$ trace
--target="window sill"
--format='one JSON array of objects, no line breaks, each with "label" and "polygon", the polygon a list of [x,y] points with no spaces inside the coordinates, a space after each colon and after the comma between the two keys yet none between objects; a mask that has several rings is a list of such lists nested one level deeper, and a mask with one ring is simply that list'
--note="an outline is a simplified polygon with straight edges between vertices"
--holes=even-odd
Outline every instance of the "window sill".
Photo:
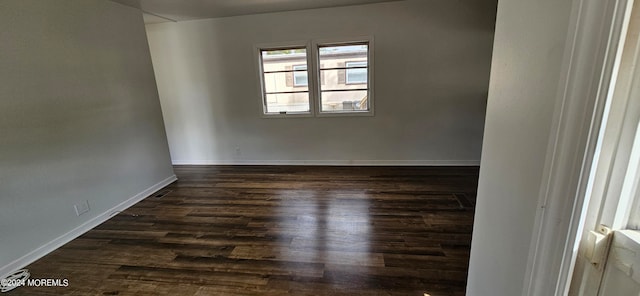
[{"label": "window sill", "polygon": [[609,259],[609,263],[621,271],[635,282],[640,284],[640,273],[634,271],[640,268],[640,231],[636,230],[621,230],[619,231],[615,231],[611,247]]},{"label": "window sill", "polygon": [[262,118],[301,118],[314,117],[313,113],[308,112],[302,113],[294,112],[296,113],[264,113],[262,114]]},{"label": "window sill", "polygon": [[373,110],[369,110],[371,111],[347,111],[327,112],[318,112],[317,117],[351,117],[370,116],[374,116],[374,114]]}]

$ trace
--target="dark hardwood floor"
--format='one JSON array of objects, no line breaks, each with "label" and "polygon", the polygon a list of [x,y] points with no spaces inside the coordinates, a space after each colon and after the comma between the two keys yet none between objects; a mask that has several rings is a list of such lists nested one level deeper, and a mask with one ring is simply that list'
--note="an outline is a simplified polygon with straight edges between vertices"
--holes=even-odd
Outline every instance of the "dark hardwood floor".
[{"label": "dark hardwood floor", "polygon": [[464,295],[469,255],[478,171],[478,167],[311,167],[289,166],[175,166],[179,180],[165,188],[170,191],[161,197],[150,197],[27,267],[34,278],[68,278],[69,287],[20,287],[6,295],[353,295]]}]

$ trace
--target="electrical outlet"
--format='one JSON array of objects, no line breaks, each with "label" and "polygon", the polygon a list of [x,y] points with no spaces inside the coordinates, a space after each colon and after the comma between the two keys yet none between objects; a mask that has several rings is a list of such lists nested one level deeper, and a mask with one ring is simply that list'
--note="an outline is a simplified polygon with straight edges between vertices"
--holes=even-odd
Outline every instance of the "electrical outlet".
[{"label": "electrical outlet", "polygon": [[86,200],[84,201],[74,205],[74,208],[76,212],[77,216],[79,216],[89,211],[90,210],[88,200]]}]

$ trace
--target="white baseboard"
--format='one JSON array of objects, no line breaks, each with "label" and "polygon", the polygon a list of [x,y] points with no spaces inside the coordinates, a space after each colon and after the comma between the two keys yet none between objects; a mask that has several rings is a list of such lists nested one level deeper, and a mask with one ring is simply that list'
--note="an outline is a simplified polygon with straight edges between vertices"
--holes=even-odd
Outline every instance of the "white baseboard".
[{"label": "white baseboard", "polygon": [[111,217],[114,212],[123,211],[149,196],[159,190],[173,182],[177,179],[176,175],[172,175],[145,190],[126,200],[108,210],[89,220],[77,227],[19,258],[4,266],[0,267],[0,278],[4,278],[11,273],[28,265],[39,259],[97,226],[106,221]]},{"label": "white baseboard", "polygon": [[172,160],[173,165],[306,165],[329,166],[480,166],[480,160]]}]

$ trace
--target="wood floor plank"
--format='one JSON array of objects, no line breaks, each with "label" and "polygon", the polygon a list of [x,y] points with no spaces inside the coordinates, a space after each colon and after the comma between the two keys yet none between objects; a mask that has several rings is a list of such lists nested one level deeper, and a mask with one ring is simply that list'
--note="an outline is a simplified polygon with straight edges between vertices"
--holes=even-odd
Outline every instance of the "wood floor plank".
[{"label": "wood floor plank", "polygon": [[69,280],[69,287],[19,287],[9,295],[410,295],[455,296],[464,295],[470,248],[478,173],[478,167],[328,167],[306,166],[174,166],[179,180],[62,247],[28,266],[33,278],[64,278]]}]

